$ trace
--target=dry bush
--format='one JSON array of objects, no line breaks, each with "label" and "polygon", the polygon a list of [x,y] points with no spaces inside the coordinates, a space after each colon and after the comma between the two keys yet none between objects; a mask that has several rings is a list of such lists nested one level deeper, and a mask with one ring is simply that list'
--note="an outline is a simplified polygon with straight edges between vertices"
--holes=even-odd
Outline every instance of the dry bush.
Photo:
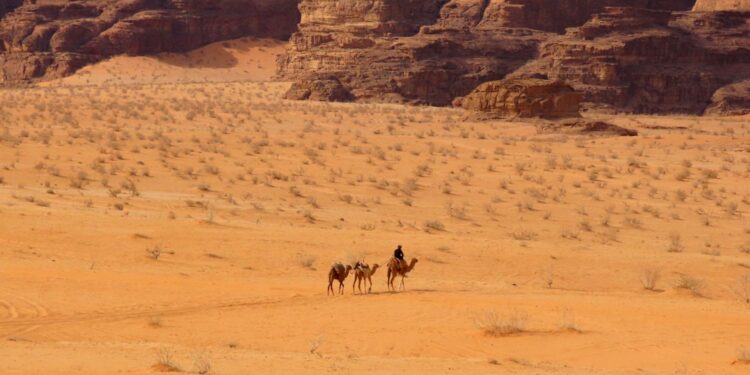
[{"label": "dry bush", "polygon": [[311,354],[314,354],[320,356],[320,354],[318,351],[323,340],[321,336],[319,336],[310,341],[310,348],[309,350]]},{"label": "dry bush", "polygon": [[308,254],[299,254],[296,260],[298,265],[299,265],[304,268],[310,269],[311,270],[315,270],[314,263],[316,259],[316,257],[312,255]]},{"label": "dry bush", "polygon": [[680,252],[683,250],[683,246],[681,241],[681,237],[679,233],[673,233],[671,234],[670,235],[670,243],[668,248],[668,252]]},{"label": "dry bush", "polygon": [[702,295],[702,292],[705,285],[704,281],[687,275],[681,275],[675,284],[674,288],[680,289],[684,289],[689,291],[698,296]]},{"label": "dry bush", "polygon": [[160,348],[157,352],[157,364],[153,367],[158,367],[158,370],[164,372],[180,372],[182,371],[176,362],[175,362],[173,353],[171,349],[167,348]]},{"label": "dry bush", "polygon": [[734,289],[735,294],[746,304],[750,304],[750,274],[746,274],[741,278],[737,284]]},{"label": "dry bush", "polygon": [[527,313],[519,311],[514,311],[509,314],[502,316],[498,315],[497,312],[490,310],[475,318],[475,324],[484,334],[492,336],[507,336],[522,333],[526,331]]},{"label": "dry bush", "polygon": [[579,327],[576,321],[574,314],[569,311],[570,310],[565,310],[562,315],[560,322],[558,325],[560,330],[563,331],[580,333],[583,331]]},{"label": "dry bush", "polygon": [[640,219],[633,217],[626,217],[624,220],[624,224],[633,228],[637,229],[641,229],[643,226],[642,222]]},{"label": "dry bush", "polygon": [[529,241],[534,240],[538,237],[537,233],[530,230],[524,229],[519,229],[511,234],[512,238],[519,241]]},{"label": "dry bush", "polygon": [[560,234],[562,238],[574,240],[580,240],[579,233],[580,232],[568,229],[562,229]]},{"label": "dry bush", "polygon": [[742,364],[750,364],[750,348],[745,347],[741,347],[743,348],[738,349],[736,362]]},{"label": "dry bush", "polygon": [[208,374],[210,371],[212,366],[208,357],[205,353],[196,353],[193,357],[193,364],[194,372],[198,374]]},{"label": "dry bush", "polygon": [[657,269],[650,268],[652,269],[645,269],[641,275],[640,281],[644,289],[652,291],[656,290],[656,285],[660,277],[660,271]]},{"label": "dry bush", "polygon": [[467,220],[468,218],[466,212],[466,206],[464,205],[460,206],[460,207],[455,205],[451,202],[446,203],[446,209],[450,217],[461,220]]},{"label": "dry bush", "polygon": [[423,230],[428,233],[432,231],[446,231],[445,226],[442,222],[435,220],[428,220],[424,222],[423,226]]}]

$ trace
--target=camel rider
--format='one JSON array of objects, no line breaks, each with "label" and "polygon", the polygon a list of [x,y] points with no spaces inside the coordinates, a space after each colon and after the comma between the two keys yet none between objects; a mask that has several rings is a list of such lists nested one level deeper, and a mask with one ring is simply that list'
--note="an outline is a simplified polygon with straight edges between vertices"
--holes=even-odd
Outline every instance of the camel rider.
[{"label": "camel rider", "polygon": [[394,258],[395,258],[401,263],[402,267],[406,267],[406,263],[404,259],[404,255],[401,244],[400,246],[399,244],[396,249],[394,251]]}]

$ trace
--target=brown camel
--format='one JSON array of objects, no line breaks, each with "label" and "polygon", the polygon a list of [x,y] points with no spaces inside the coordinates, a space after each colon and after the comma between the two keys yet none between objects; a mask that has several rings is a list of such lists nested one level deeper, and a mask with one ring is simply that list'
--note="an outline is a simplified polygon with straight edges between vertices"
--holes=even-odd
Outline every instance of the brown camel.
[{"label": "brown camel", "polygon": [[391,258],[387,265],[388,269],[387,278],[388,290],[395,290],[395,285],[394,287],[393,282],[399,274],[401,277],[400,289],[405,290],[404,278],[406,277],[409,272],[411,272],[418,260],[417,258],[412,258],[412,259],[408,266],[403,262],[395,258]]},{"label": "brown camel", "polygon": [[[362,293],[361,285],[363,280],[365,284],[365,289],[367,289],[367,293],[371,293],[372,283],[371,277],[377,270],[380,264],[375,264],[371,267],[365,263],[358,263],[354,269],[355,275],[354,273],[353,292],[354,294],[355,283],[358,288],[360,293]],[[370,285],[367,285],[368,281]]]},{"label": "brown camel", "polygon": [[329,279],[327,294],[335,295],[333,288],[333,284],[334,280],[338,280],[340,285],[339,286],[339,290],[340,294],[344,295],[344,281],[347,277],[352,268],[351,264],[346,266],[340,263],[336,263],[331,266],[328,279]]}]

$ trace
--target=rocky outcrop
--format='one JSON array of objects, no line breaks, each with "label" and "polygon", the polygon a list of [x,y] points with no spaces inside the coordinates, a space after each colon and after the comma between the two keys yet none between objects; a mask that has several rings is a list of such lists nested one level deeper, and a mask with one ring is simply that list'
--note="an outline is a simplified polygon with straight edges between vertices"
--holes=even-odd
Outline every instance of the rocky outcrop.
[{"label": "rocky outcrop", "polygon": [[508,79],[483,83],[468,95],[455,101],[454,105],[463,107],[468,110],[481,112],[486,115],[496,118],[526,118],[530,117],[551,118],[580,117],[579,108],[581,97],[569,86],[561,82],[542,79]]},{"label": "rocky outcrop", "polygon": [[293,83],[292,87],[288,90],[284,97],[285,99],[298,100],[329,101],[334,102],[348,102],[355,99],[351,94],[340,82],[336,77],[330,76],[328,77],[315,77],[297,82]]},{"label": "rocky outcrop", "polygon": [[76,0],[56,2],[40,1],[6,5],[7,14],[0,21],[0,80],[5,81],[60,77],[69,74],[84,65],[117,54],[141,55],[162,52],[177,52],[190,50],[211,42],[251,35],[276,38],[286,38],[295,30],[299,17],[294,0]]},{"label": "rocky outcrop", "polygon": [[[567,83],[580,93],[586,107],[641,113],[701,113],[710,104],[713,94],[722,87],[748,78],[750,59],[749,13],[738,11],[690,12],[694,5],[697,10],[726,9],[733,6],[731,1],[658,0],[478,0],[420,1],[372,0],[363,2],[334,0],[301,0],[302,19],[299,31],[292,36],[287,55],[279,59],[279,75],[291,80],[310,80],[317,76],[336,77],[342,86],[358,100],[448,105],[457,97],[465,96],[480,84],[505,78],[546,78]],[[418,14],[422,17],[403,17]]]},{"label": "rocky outcrop", "polygon": [[705,109],[705,114],[710,115],[745,115],[750,114],[750,79],[725,86],[715,92],[711,99],[711,104]]},{"label": "rocky outcrop", "polygon": [[702,113],[716,90],[737,80],[750,77],[750,29],[747,25],[750,13],[679,13],[633,8],[608,8],[605,12],[595,16],[581,27],[569,30],[566,34],[551,38],[541,45],[539,57],[515,72],[513,76],[521,77],[546,72],[550,78],[567,82],[583,94],[585,101],[596,106],[637,113]]}]

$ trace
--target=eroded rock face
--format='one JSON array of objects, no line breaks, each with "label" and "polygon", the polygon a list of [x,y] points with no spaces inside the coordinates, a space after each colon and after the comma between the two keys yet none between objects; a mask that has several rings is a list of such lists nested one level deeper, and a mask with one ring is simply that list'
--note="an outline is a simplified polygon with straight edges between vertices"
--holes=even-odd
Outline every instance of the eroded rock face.
[{"label": "eroded rock face", "polygon": [[0,21],[0,53],[0,80],[7,81],[41,78],[53,78],[67,75],[84,65],[117,54],[141,55],[162,52],[177,52],[190,50],[211,42],[251,35],[261,37],[286,38],[295,30],[299,17],[294,0],[166,0],[75,0],[64,2],[43,2],[6,5],[7,14]]},{"label": "eroded rock face", "polygon": [[584,95],[584,101],[619,111],[642,113],[702,113],[716,90],[739,79],[750,77],[750,13],[680,13],[632,8],[609,8],[580,27],[570,30],[564,35],[550,38],[540,46],[540,57],[515,72],[513,76],[522,77],[544,71],[552,78],[568,82]]},{"label": "eroded rock face", "polygon": [[[465,96],[481,83],[507,78],[541,77],[568,83],[582,94],[586,106],[641,113],[703,113],[717,89],[748,77],[750,42],[749,28],[750,13],[741,11],[691,12],[692,7],[703,10],[710,8],[734,9],[730,1],[710,3],[691,0],[442,0],[398,2],[394,0],[351,1],[329,0],[301,0],[302,20],[299,31],[292,36],[288,54],[279,60],[279,74],[291,80],[302,80],[317,76],[334,76],[358,100],[448,105],[457,97]],[[402,14],[421,14],[421,17],[403,17]]]},{"label": "eroded rock face", "polygon": [[579,109],[581,97],[572,87],[559,81],[529,78],[527,79],[511,79],[487,82],[480,85],[468,95],[457,100],[454,104],[468,110],[480,112],[496,118],[536,117],[543,118],[557,118],[580,117]]}]

